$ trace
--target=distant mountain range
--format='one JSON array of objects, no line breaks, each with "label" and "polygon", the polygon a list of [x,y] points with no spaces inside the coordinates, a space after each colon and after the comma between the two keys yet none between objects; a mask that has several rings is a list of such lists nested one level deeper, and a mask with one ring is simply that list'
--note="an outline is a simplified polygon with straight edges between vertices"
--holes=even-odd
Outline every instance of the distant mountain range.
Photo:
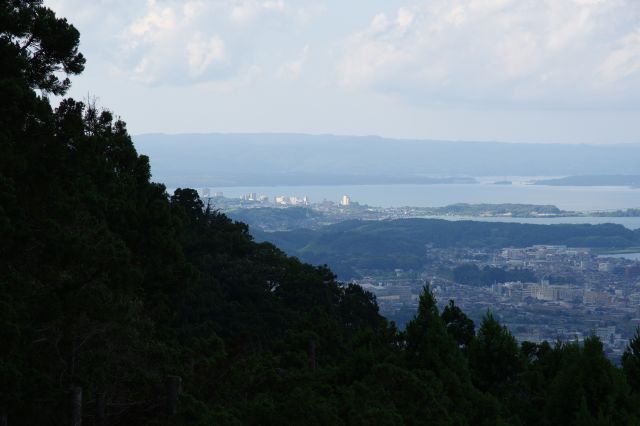
[{"label": "distant mountain range", "polygon": [[527,144],[388,139],[371,136],[356,137],[351,136],[286,134],[144,134],[133,137],[137,151],[150,157],[155,180],[164,182],[169,186],[219,186],[371,184],[415,183],[428,184],[458,183],[460,178],[467,179],[478,176],[543,176],[637,174],[640,167],[640,144],[598,145]]},{"label": "distant mountain range", "polygon": [[[571,176],[560,178],[539,180],[534,183],[537,185],[566,186],[640,186],[640,175],[582,175],[580,176]],[[640,163],[638,167],[640,170]]]}]

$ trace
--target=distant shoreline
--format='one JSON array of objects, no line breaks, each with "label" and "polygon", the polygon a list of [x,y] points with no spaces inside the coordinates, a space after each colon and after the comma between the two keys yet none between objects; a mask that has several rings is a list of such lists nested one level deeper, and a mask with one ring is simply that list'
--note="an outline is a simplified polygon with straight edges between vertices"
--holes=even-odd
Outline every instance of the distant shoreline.
[{"label": "distant shoreline", "polygon": [[581,175],[579,176],[568,176],[560,178],[537,180],[532,183],[536,185],[559,186],[611,186],[613,187],[618,186],[635,188],[640,187],[640,175]]},{"label": "distant shoreline", "polygon": [[351,220],[379,221],[411,218],[426,219],[443,219],[453,221],[473,221],[542,224],[587,224],[616,223],[631,229],[640,229],[640,209],[631,209],[609,212],[586,212],[564,211],[552,205],[504,204],[457,204],[440,207],[374,207],[354,202],[347,205],[325,201],[320,203],[310,203],[296,197],[284,201],[282,196],[278,204],[265,200],[218,197],[211,197],[206,200],[235,219],[258,226],[264,231],[297,228],[314,229],[328,224]]}]

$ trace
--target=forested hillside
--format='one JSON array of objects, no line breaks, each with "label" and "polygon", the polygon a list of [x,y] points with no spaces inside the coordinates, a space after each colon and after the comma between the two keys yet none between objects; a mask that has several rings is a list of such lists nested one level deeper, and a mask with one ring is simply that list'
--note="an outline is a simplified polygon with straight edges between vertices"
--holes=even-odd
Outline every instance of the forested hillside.
[{"label": "forested hillside", "polygon": [[343,280],[358,276],[356,270],[420,269],[424,266],[426,245],[438,248],[465,247],[484,248],[525,247],[537,244],[557,244],[572,247],[607,248],[640,247],[640,230],[631,230],[621,225],[609,224],[594,225],[580,224],[535,225],[531,224],[467,221],[455,221],[415,218],[381,221],[350,220],[316,229],[298,229],[290,231],[270,232],[252,231],[260,240],[272,242],[289,254],[297,256],[307,262],[329,264]]},{"label": "forested hillside", "polygon": [[83,72],[84,58],[78,51],[79,35],[75,28],[35,0],[11,0],[0,3],[0,425],[240,425],[326,424],[541,425],[636,425],[640,420],[640,335],[633,341],[619,369],[606,359],[595,336],[580,344],[520,344],[488,313],[476,334],[473,323],[452,302],[440,313],[426,286],[417,315],[402,333],[380,316],[374,298],[359,287],[339,284],[330,270],[301,263],[268,243],[255,243],[245,226],[207,208],[192,189],[178,189],[170,196],[161,184],[151,182],[148,158],[136,152],[123,122],[99,107],[67,98],[54,110],[47,96],[65,94],[71,82],[65,77]]}]

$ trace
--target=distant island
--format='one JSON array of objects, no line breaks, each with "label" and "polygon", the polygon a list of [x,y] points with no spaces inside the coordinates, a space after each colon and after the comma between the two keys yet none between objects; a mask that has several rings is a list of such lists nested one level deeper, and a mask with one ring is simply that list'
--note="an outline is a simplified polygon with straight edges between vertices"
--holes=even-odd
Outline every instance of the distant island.
[{"label": "distant island", "polygon": [[458,203],[442,207],[426,208],[434,216],[446,215],[465,216],[498,217],[496,216],[517,217],[542,217],[573,216],[581,213],[570,211],[564,211],[553,205],[514,204],[513,203],[493,204],[488,204],[484,203],[480,204]]},{"label": "distant island", "polygon": [[628,186],[636,188],[640,186],[640,175],[579,175],[577,176],[570,176],[559,178],[538,180],[533,182],[536,185],[563,186]]},{"label": "distant island", "polygon": [[636,208],[629,209],[610,211],[606,211],[590,212],[589,215],[593,217],[640,217],[640,209]]}]

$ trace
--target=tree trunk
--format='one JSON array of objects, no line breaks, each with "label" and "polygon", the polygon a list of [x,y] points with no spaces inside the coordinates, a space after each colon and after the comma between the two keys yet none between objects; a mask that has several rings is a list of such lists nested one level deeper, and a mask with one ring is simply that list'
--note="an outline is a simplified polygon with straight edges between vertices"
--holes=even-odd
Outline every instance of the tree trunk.
[{"label": "tree trunk", "polygon": [[308,355],[309,357],[309,368],[313,371],[315,371],[316,367],[316,344],[315,340],[311,340],[309,343]]},{"label": "tree trunk", "polygon": [[72,386],[71,391],[71,426],[82,426],[82,388],[79,386]]},{"label": "tree trunk", "polygon": [[177,414],[177,407],[178,397],[181,392],[182,388],[182,378],[178,376],[169,375],[166,379],[166,391],[167,407],[167,411],[170,416],[173,416]]},{"label": "tree trunk", "polygon": [[100,392],[96,394],[96,403],[95,422],[96,426],[106,426],[105,408],[106,406],[105,393]]}]

